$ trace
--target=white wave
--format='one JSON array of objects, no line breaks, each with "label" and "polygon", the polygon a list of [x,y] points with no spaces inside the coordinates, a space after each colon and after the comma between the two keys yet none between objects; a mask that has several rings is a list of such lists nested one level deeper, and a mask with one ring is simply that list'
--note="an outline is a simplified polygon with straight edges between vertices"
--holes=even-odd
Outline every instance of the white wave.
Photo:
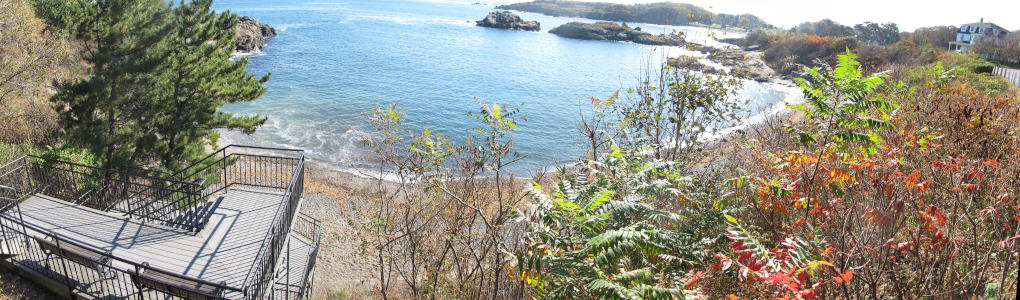
[{"label": "white wave", "polygon": [[264,56],[266,55],[261,49],[249,52],[236,52],[232,53],[230,59],[231,61],[235,61],[243,57],[251,57]]},{"label": "white wave", "polygon": [[284,32],[291,29],[295,29],[309,27],[314,25],[315,24],[305,23],[288,23],[284,24],[281,24],[276,26],[279,32]]},{"label": "white wave", "polygon": [[804,99],[802,94],[799,88],[784,81],[777,81],[767,84],[771,89],[779,91],[785,95],[782,99],[757,113],[745,119],[738,125],[721,130],[715,133],[713,137],[722,137],[738,131],[747,129],[754,125],[762,123],[768,118],[774,118],[780,114],[790,110],[789,106],[803,103]]},{"label": "white wave", "polygon": [[436,3],[447,4],[448,4],[471,5],[476,2],[467,1],[455,0],[411,0],[414,2]]},{"label": "white wave", "polygon": [[346,24],[350,22],[367,21],[377,21],[401,24],[404,25],[440,24],[468,27],[474,26],[474,22],[469,20],[464,20],[445,18],[427,18],[406,16],[394,15],[354,15],[344,20],[338,21],[338,24]]},{"label": "white wave", "polygon": [[287,6],[265,7],[246,8],[233,10],[238,13],[243,13],[265,11],[346,11],[351,9],[345,6],[336,5],[338,6]]},{"label": "white wave", "polygon": [[434,21],[444,24],[459,26],[467,27],[471,27],[475,26],[475,25],[474,21],[467,20],[445,19],[439,19]]},{"label": "white wave", "polygon": [[357,15],[350,18],[344,21],[363,21],[367,20],[372,21],[381,21],[401,24],[410,25],[415,24],[408,19],[409,18],[392,15]]}]

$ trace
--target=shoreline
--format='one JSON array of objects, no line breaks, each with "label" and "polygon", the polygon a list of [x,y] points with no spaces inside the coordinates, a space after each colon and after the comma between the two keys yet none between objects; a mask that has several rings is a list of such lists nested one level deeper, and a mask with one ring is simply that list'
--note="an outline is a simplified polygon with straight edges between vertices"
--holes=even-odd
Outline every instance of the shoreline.
[{"label": "shoreline", "polygon": [[[380,178],[386,184],[397,184],[398,180],[392,177],[393,173],[385,170],[379,177],[378,170],[367,170],[354,167],[342,167],[330,161],[312,157],[306,157],[306,193],[313,192],[321,192],[326,195],[339,196],[339,191],[348,192],[357,191],[362,193],[371,188],[375,188]],[[792,113],[788,106],[803,102],[803,97],[796,93],[796,84],[791,80],[777,76],[771,83],[790,89],[789,97],[768,106],[756,113],[749,115],[742,121],[730,127],[722,129],[707,138],[711,139],[732,141],[740,132],[773,119]],[[576,161],[579,157],[557,164],[546,165],[545,170],[553,170]],[[522,179],[533,179],[533,174],[516,174]],[[719,145],[707,145],[706,148],[713,148]],[[719,153],[723,156],[728,153]]]},{"label": "shoreline", "polygon": [[[375,267],[370,256],[368,247],[370,237],[366,236],[363,229],[368,219],[379,190],[392,190],[400,186],[398,182],[356,170],[344,170],[317,159],[307,159],[301,213],[320,220],[323,225],[323,237],[314,276],[317,282],[310,294],[315,298],[327,298],[341,291],[360,297],[374,296],[379,284]],[[694,175],[726,168],[740,157],[742,144],[751,133],[749,129],[797,119],[797,113],[786,106],[794,101],[784,100],[749,117],[742,122],[716,134],[716,140],[704,146],[705,151],[712,154],[691,165],[690,170]],[[738,134],[738,130],[745,130],[747,135]],[[556,176],[547,176],[546,181]]]}]

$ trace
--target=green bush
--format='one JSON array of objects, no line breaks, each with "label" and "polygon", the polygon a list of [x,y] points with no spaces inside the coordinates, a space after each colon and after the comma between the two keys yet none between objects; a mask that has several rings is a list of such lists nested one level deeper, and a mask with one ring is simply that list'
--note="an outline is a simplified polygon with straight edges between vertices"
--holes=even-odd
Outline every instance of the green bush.
[{"label": "green bush", "polygon": [[34,150],[32,154],[49,159],[64,161],[89,166],[99,166],[101,165],[98,157],[88,150],[65,143],[56,147],[46,146],[46,150]]}]

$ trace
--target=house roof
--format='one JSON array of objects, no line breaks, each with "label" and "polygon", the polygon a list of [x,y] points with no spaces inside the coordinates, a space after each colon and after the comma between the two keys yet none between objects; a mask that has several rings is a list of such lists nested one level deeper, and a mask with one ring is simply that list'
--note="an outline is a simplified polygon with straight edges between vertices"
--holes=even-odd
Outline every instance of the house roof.
[{"label": "house roof", "polygon": [[1004,32],[1009,33],[1010,31],[1005,29],[1002,27],[990,22],[976,22],[974,23],[970,23],[964,24],[960,27],[965,26],[973,27],[986,28],[992,28],[997,29],[1001,31],[1006,31]]}]

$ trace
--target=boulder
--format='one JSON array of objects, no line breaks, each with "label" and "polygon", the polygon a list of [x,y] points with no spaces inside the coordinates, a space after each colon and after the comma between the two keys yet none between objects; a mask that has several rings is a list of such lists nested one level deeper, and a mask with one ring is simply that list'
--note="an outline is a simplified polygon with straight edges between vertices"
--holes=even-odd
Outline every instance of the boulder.
[{"label": "boulder", "polygon": [[524,21],[517,15],[507,11],[495,11],[490,13],[483,19],[476,22],[477,26],[502,29],[532,31],[540,31],[540,24],[536,21]]},{"label": "boulder", "polygon": [[686,44],[681,34],[672,33],[674,34],[655,35],[633,28],[615,23],[609,22],[583,23],[584,22],[570,22],[548,31],[562,37],[589,40],[627,41],[640,44],[653,45],[662,45],[681,46]]},{"label": "boulder", "polygon": [[247,16],[239,16],[234,39],[236,45],[235,52],[258,52],[262,50],[267,40],[277,35],[273,28]]}]

